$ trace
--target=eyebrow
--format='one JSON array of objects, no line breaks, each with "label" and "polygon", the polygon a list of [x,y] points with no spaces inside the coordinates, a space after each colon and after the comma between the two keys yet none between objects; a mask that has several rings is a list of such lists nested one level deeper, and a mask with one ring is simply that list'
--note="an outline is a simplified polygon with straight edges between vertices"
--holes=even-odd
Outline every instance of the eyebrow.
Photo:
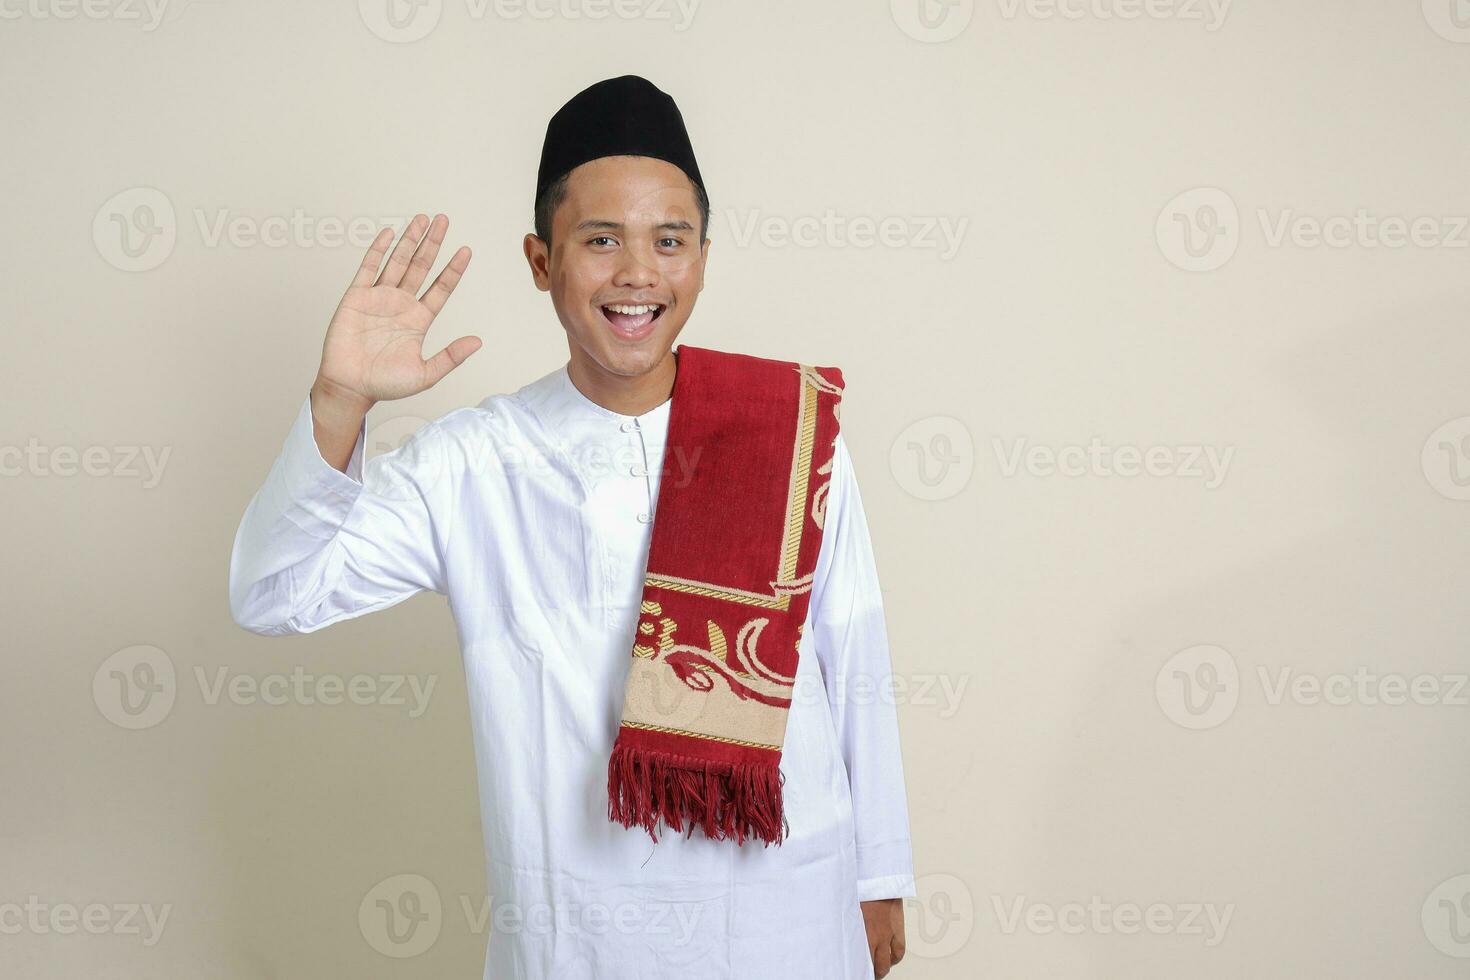
[{"label": "eyebrow", "polygon": [[[608,230],[621,231],[624,227],[623,223],[605,219],[587,219],[577,225],[575,231],[579,232],[587,230]],[[655,230],[668,231],[693,231],[693,226],[689,222],[681,220],[664,222],[654,225]]]}]

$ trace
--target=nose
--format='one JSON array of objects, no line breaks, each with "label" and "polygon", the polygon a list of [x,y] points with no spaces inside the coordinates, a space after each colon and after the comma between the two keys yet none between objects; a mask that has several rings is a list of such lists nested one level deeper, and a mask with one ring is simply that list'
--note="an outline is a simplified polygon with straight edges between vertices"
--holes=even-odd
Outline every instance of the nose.
[{"label": "nose", "polygon": [[658,272],[652,263],[638,247],[627,247],[619,251],[619,261],[613,277],[614,285],[631,289],[650,288],[658,284]]}]

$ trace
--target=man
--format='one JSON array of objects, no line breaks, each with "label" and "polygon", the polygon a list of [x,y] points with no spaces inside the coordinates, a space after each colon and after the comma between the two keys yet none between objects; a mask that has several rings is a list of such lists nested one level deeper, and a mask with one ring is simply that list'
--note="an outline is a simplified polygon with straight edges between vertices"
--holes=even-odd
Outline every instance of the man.
[{"label": "man", "polygon": [[[275,464],[243,516],[231,561],[230,604],[237,623],[259,634],[307,633],[432,590],[448,596],[462,645],[481,793],[488,878],[494,903],[519,912],[488,940],[486,978],[880,978],[904,955],[902,897],[916,895],[895,710],[883,697],[891,671],[880,591],[858,487],[835,418],[839,371],[674,345],[703,287],[709,202],[675,103],[643,78],[625,76],[598,83],[569,101],[549,124],[538,180],[535,232],[523,240],[534,284],[549,295],[569,341],[569,362],[512,394],[496,395],[427,424],[400,449],[363,462],[364,417],[375,403],[425,391],[482,346],[465,336],[425,360],[422,340],[469,264],[463,247],[420,295],[446,234],[447,217],[417,215],[390,254],[391,232],[380,230],[329,324],[316,379]],[[711,612],[708,647],[684,642],[662,606],[713,600],[675,582],[656,587],[650,553],[704,561],[703,536],[675,530],[689,518],[712,534],[766,503],[763,474],[795,472],[803,459],[791,529],[808,532],[798,563],[729,642]],[[728,455],[736,437],[766,438],[765,423],[725,417],[719,439],[698,428],[738,391],[714,390],[724,368],[776,385],[732,415],[759,415],[766,401],[807,398],[806,456],[788,446],[773,465]],[[759,716],[774,734],[749,757],[769,763],[763,791],[740,784],[714,723],[745,732]],[[731,464],[760,477],[721,514],[702,513],[688,495],[723,492]],[[690,752],[641,754],[638,736],[651,730],[679,731]],[[639,710],[683,714],[679,726],[640,723]],[[760,629],[787,629],[788,645],[761,641]],[[778,446],[788,417],[772,409]],[[729,702],[717,711],[704,699],[719,691]],[[664,666],[672,684],[646,672]]]}]

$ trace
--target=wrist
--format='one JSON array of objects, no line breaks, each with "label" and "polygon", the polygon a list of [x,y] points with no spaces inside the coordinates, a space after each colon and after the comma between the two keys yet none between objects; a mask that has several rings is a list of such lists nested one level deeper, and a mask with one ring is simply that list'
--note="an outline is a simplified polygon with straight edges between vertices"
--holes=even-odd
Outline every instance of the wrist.
[{"label": "wrist", "polygon": [[322,420],[341,421],[356,423],[364,418],[375,403],[372,399],[347,389],[317,374],[310,391],[313,414]]},{"label": "wrist", "polygon": [[310,398],[314,437],[323,460],[336,469],[345,473],[348,467],[368,410],[373,405],[371,401],[344,391],[319,376],[311,387]]}]

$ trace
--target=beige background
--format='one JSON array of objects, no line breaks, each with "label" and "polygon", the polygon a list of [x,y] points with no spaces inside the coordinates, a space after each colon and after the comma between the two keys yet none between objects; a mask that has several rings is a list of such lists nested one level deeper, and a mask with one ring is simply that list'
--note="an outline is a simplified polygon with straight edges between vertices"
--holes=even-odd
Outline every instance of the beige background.
[{"label": "beige background", "polygon": [[[381,450],[422,420],[538,377],[566,359],[565,337],[519,256],[544,123],[560,103],[591,80],[635,70],[674,94],[685,112],[714,204],[709,283],[682,341],[843,367],[849,384],[843,412],[886,590],[921,898],[908,903],[911,952],[894,977],[1461,977],[1470,951],[1470,780],[1466,780],[1470,387],[1466,383],[1470,11],[1449,3],[1239,0],[1222,11],[1192,0],[953,3],[919,20],[914,2],[702,3],[631,1],[601,20],[586,5],[427,3],[394,28],[379,4],[198,3],[148,8],[6,3],[0,50],[7,165],[3,367],[5,682],[0,689],[0,975],[8,977],[478,977],[486,932],[463,913],[485,899],[466,701],[451,620],[437,596],[292,641],[252,637],[231,624],[224,591],[231,536],[311,381],[323,329],[362,252],[319,223],[392,220],[441,209],[476,259],[430,339],[480,333],[488,347],[435,391],[375,410]],[[299,668],[319,676],[408,674],[437,683],[427,709],[210,696],[220,676],[258,682]],[[443,899],[437,941],[413,958],[383,956],[358,922],[360,901],[399,874],[422,875]],[[1047,451],[1074,462],[1092,441],[1155,451],[1153,473],[1047,469]],[[132,678],[139,659],[163,667],[148,717],[123,713],[113,670]],[[1339,245],[1312,244],[1310,223],[1359,216]],[[124,913],[130,903],[170,912],[160,936]],[[155,482],[126,447],[170,453]],[[299,211],[306,224],[275,246],[257,240]],[[57,931],[92,904],[100,933]],[[1187,457],[1210,450],[1229,465],[1214,474]],[[888,220],[884,241],[864,243],[862,223]],[[954,250],[928,228],[964,229]]]}]

